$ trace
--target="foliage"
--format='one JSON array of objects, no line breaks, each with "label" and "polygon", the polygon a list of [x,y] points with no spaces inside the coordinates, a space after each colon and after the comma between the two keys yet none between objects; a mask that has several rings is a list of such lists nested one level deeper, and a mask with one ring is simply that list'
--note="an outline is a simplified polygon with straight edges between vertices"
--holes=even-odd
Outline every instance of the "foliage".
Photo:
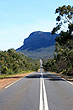
[{"label": "foliage", "polygon": [[65,22],[68,26],[66,32],[61,30],[60,32],[60,36],[57,36],[55,40],[56,40],[55,47],[54,59],[50,60],[47,60],[49,61],[45,64],[44,65],[45,70],[47,70],[47,69],[51,71],[61,72],[61,73],[69,75],[73,75],[73,21],[72,23],[73,15],[73,6],[71,7],[70,5],[66,6],[65,5],[56,9],[56,13],[57,13],[59,14],[56,19],[57,22],[57,26],[54,28],[53,29],[52,34],[56,33],[58,30],[62,29],[62,24],[63,26]]},{"label": "foliage", "polygon": [[1,73],[6,74],[8,73],[8,69],[7,66],[3,66],[2,64]]},{"label": "foliage", "polygon": [[[57,26],[53,28],[52,33],[52,34],[56,33],[59,29],[60,30],[63,25],[64,27],[64,24],[68,24],[68,28],[69,26],[72,30],[72,26],[71,28],[72,24],[73,26],[72,22],[73,24],[72,18],[73,20],[72,16],[73,18],[73,5],[72,8],[69,4],[68,6],[63,5],[62,7],[58,7],[55,12],[55,15],[57,12],[58,15],[56,19],[57,23],[56,22]],[[65,26],[65,28],[66,28],[66,27]]]},{"label": "foliage", "polygon": [[44,70],[49,71],[55,71],[56,69],[56,65],[55,64],[56,60],[52,59],[48,59],[48,61],[46,62],[44,62],[43,66]]},{"label": "foliage", "polygon": [[32,59],[27,56],[23,56],[25,55],[21,53],[17,53],[14,49],[10,49],[7,51],[0,51],[0,70],[1,74],[12,74],[20,72],[18,71],[22,71],[26,70],[24,71],[31,70],[32,71],[33,70],[37,70],[39,68],[39,64],[35,62],[33,63]]},{"label": "foliage", "polygon": [[[42,58],[40,59],[45,58],[49,58],[47,57],[52,58],[53,58],[54,51],[55,49],[55,45],[50,46],[45,48],[43,48],[45,47],[31,51],[28,51],[27,49],[19,51],[16,52],[21,52],[27,54],[27,56],[28,56],[34,59],[38,59]],[[41,44],[40,43],[40,45],[41,45]],[[44,53],[45,53],[45,54],[44,55]]]}]

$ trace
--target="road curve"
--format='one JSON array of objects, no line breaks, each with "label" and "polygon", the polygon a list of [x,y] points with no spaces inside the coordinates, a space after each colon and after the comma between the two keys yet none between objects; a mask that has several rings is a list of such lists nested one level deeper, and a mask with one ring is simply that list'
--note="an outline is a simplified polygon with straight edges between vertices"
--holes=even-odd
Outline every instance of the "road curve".
[{"label": "road curve", "polygon": [[44,72],[40,71],[42,72],[35,72],[27,76],[22,78],[22,79],[10,86],[0,91],[0,110],[73,110],[73,85],[69,84],[68,82],[53,74],[48,72]]}]

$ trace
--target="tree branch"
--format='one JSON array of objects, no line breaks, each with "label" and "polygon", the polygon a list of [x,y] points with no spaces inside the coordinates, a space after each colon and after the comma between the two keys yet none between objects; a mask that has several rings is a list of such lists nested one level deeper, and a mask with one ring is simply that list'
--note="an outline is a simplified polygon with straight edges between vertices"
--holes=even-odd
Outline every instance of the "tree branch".
[{"label": "tree branch", "polygon": [[67,17],[66,18],[66,14],[65,17],[70,24],[71,26],[71,23]]}]

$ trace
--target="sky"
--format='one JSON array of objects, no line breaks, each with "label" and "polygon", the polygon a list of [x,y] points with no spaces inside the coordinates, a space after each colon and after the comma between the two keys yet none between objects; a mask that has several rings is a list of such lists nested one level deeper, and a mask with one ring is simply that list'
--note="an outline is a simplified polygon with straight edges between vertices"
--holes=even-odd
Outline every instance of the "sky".
[{"label": "sky", "polygon": [[70,5],[73,6],[73,0],[0,0],[0,50],[4,51],[9,49],[12,48],[16,49],[23,45],[23,43],[24,39],[28,37],[30,34],[31,33],[35,31],[38,31],[51,32],[54,26],[55,28],[56,24],[56,19],[57,15],[55,13],[55,9],[59,7],[60,6],[66,5]]}]

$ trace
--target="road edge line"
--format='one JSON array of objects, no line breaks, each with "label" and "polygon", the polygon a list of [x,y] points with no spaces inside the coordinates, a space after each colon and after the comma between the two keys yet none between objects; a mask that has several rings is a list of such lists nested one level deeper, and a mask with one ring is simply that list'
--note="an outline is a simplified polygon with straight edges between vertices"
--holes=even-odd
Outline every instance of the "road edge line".
[{"label": "road edge line", "polygon": [[5,87],[5,89],[11,86],[20,80],[24,78],[21,78],[19,79]]},{"label": "road edge line", "polygon": [[[72,83],[64,78],[63,79],[60,75],[59,77],[64,80],[68,83],[72,85],[73,85],[73,83]],[[48,73],[55,74],[51,72],[50,72]],[[59,75],[54,74],[57,76]]]},{"label": "road edge line", "polygon": [[25,77],[29,75],[26,75],[21,78],[13,82],[7,86],[6,85],[5,89],[11,86]]},{"label": "road edge line", "polygon": [[69,81],[63,78],[60,78],[66,81],[68,83],[72,85],[73,85],[73,83],[72,83]]}]

